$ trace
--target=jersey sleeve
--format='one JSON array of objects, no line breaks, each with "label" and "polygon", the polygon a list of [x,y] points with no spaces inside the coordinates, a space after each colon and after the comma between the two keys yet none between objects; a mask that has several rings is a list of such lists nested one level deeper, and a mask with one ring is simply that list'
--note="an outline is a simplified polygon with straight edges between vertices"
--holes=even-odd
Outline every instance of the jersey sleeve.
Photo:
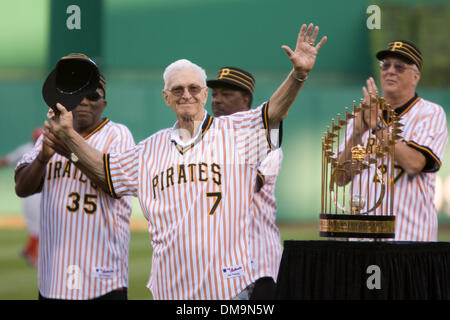
[{"label": "jersey sleeve", "polygon": [[117,125],[115,129],[116,133],[116,134],[108,150],[109,153],[121,153],[135,146],[135,142],[133,137],[130,131],[126,126],[122,125]]},{"label": "jersey sleeve", "polygon": [[43,139],[43,135],[41,135],[36,142],[33,148],[24,154],[21,158],[17,163],[15,170],[19,170],[18,169],[31,163],[35,160],[42,148]]},{"label": "jersey sleeve", "polygon": [[441,107],[436,105],[437,108],[432,109],[433,112],[429,112],[417,119],[417,123],[413,131],[406,141],[407,145],[422,153],[426,159],[426,164],[422,172],[435,172],[439,170],[441,166],[441,160],[447,144],[448,138],[447,126],[445,113]]},{"label": "jersey sleeve", "polygon": [[[261,161],[265,158],[270,151],[277,148],[280,144],[281,134],[277,134],[271,131],[269,127],[268,111],[269,103],[267,102],[254,109],[244,112],[237,113],[231,116],[233,121],[233,126],[235,134],[237,149],[245,162],[251,165],[258,166]],[[274,136],[277,141],[271,141]]]},{"label": "jersey sleeve", "polygon": [[33,149],[33,144],[32,142],[28,142],[28,143],[21,145],[3,157],[6,159],[8,165],[17,165],[18,162],[22,159],[23,155],[29,152]]},{"label": "jersey sleeve", "polygon": [[109,193],[112,197],[117,198],[128,195],[133,196],[137,196],[138,186],[139,151],[139,146],[133,146],[124,152],[112,153],[106,153],[103,155],[105,175]]},{"label": "jersey sleeve", "polygon": [[270,151],[266,158],[262,161],[257,170],[256,190],[259,191],[266,182],[266,181],[270,181],[274,184],[280,171],[283,157],[282,148],[277,148],[276,150]]}]

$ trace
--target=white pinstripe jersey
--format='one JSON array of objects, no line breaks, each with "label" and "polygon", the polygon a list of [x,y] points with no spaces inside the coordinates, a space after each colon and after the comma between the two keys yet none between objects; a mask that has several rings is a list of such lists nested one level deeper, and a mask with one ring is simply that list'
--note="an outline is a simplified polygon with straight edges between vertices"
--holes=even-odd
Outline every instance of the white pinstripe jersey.
[{"label": "white pinstripe jersey", "polygon": [[138,197],[144,214],[149,222],[149,231],[153,248],[152,269],[148,285],[155,299],[229,299],[235,296],[253,281],[248,240],[248,228],[251,218],[250,209],[257,166],[266,155],[270,147],[270,139],[266,132],[268,107],[266,103],[255,109],[215,119],[207,115],[197,139],[184,149],[172,139],[172,129],[161,130],[125,153],[105,155],[105,168],[113,196],[132,195]]},{"label": "white pinstripe jersey", "polygon": [[[41,195],[40,233],[38,274],[39,290],[43,297],[61,299],[91,299],[105,294],[118,288],[128,287],[129,220],[131,213],[131,197],[124,197],[118,200],[94,187],[87,177],[62,155],[55,154],[48,163]],[[127,127],[106,119],[85,138],[90,145],[102,152],[121,152],[135,145],[134,140]],[[42,137],[41,136],[32,152],[25,155],[18,164],[17,168],[33,161],[42,149]]]},{"label": "white pinstripe jersey", "polygon": [[253,266],[255,279],[263,277],[271,277],[276,282],[283,249],[281,243],[279,230],[275,222],[276,218],[277,209],[275,193],[275,185],[281,166],[283,156],[282,149],[278,148],[270,152],[262,162],[258,169],[263,176],[264,183],[261,189],[254,194],[251,210],[253,217],[251,221],[250,229],[251,255],[253,259]]},{"label": "white pinstripe jersey", "polygon": [[[395,240],[420,241],[437,241],[438,222],[436,209],[434,203],[436,173],[441,165],[441,160],[447,144],[448,138],[446,115],[442,107],[416,96],[400,109],[395,110],[400,116],[400,121],[403,125],[401,134],[409,146],[421,152],[426,157],[426,164],[421,173],[414,177],[408,176],[400,166],[396,165],[394,171],[395,187],[393,212],[396,216]],[[370,189],[369,200],[372,204],[374,199],[380,195],[380,183],[375,183],[375,170],[363,170],[363,175],[354,177],[353,194],[367,195],[368,184]],[[391,169],[386,167],[387,160],[378,160],[377,166],[384,172],[385,181],[389,181]],[[377,215],[386,214],[390,203],[383,202],[382,207],[376,210]],[[352,123],[348,127],[347,136],[351,137]],[[363,137],[363,141],[367,140],[368,131]]]}]

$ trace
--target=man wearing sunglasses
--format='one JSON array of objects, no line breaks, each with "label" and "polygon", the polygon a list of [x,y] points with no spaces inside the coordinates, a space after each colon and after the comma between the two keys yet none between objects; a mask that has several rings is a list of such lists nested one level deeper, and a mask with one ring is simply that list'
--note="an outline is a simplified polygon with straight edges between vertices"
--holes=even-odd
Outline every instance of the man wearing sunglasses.
[{"label": "man wearing sunglasses", "polygon": [[[395,190],[394,207],[393,212],[396,216],[395,240],[422,241],[437,241],[438,229],[437,213],[434,204],[436,173],[441,168],[441,162],[448,139],[446,116],[442,107],[434,103],[419,97],[416,92],[416,88],[420,79],[423,60],[421,52],[413,43],[406,41],[395,41],[388,44],[388,48],[377,53],[376,57],[380,60],[380,78],[382,93],[386,103],[392,106],[399,119],[402,139],[397,140],[395,146],[395,168],[394,172]],[[360,112],[348,127],[346,151],[350,152],[350,147],[368,141],[368,136],[376,131],[377,139],[388,139],[388,135],[392,121],[385,112],[375,110],[375,99],[378,95],[378,90],[373,78],[369,78],[363,89],[363,105],[372,107],[370,111]],[[373,177],[367,177],[368,171],[364,170],[360,180],[365,181],[374,181],[374,186],[380,183]],[[373,199],[376,195],[376,187],[371,187],[368,195]],[[378,167],[381,171],[386,172],[385,176],[390,177],[389,168]],[[340,160],[350,159],[351,154],[340,154]],[[383,214],[377,209],[376,214]],[[347,183],[352,177],[347,177]]]},{"label": "man wearing sunglasses", "polygon": [[[131,212],[131,197],[115,199],[96,186],[96,181],[86,176],[87,169],[67,147],[61,140],[54,140],[51,146],[41,137],[37,142],[33,150],[25,155],[17,165],[15,174],[16,192],[21,198],[41,191],[40,234],[38,272],[39,299],[78,300],[97,299],[127,300],[128,272],[129,224]],[[107,106],[105,80],[100,74],[98,85],[85,93],[80,103],[74,106],[71,124],[78,136],[91,146],[103,152],[122,152],[135,145],[131,134],[126,126],[113,122],[101,115]],[[73,54],[62,58],[66,61],[73,59],[92,62],[87,56],[80,54]],[[46,120],[44,134],[50,135],[49,125]],[[56,93],[57,87],[48,90]],[[75,77],[72,82],[80,80]]]},{"label": "man wearing sunglasses", "polygon": [[[282,47],[294,67],[285,80],[267,102],[257,108],[225,117],[212,118],[204,108],[208,95],[205,70],[187,60],[178,60],[167,67],[163,75],[164,81],[163,97],[165,102],[175,113],[177,121],[173,127],[159,131],[126,152],[112,153],[98,151],[86,144],[72,128],[72,114],[58,104],[59,115],[49,111],[51,131],[63,140],[89,169],[89,174],[114,196],[134,195],[139,198],[143,212],[149,223],[149,232],[153,248],[152,269],[148,285],[155,299],[228,299],[239,298],[255,280],[249,250],[248,229],[251,216],[250,207],[253,188],[258,166],[272,148],[270,130],[278,128],[301,89],[315,62],[318,51],[326,41],[325,36],[316,44],[319,29],[311,24],[301,26],[294,51],[287,46]],[[52,144],[51,137],[45,136],[46,142]]]}]

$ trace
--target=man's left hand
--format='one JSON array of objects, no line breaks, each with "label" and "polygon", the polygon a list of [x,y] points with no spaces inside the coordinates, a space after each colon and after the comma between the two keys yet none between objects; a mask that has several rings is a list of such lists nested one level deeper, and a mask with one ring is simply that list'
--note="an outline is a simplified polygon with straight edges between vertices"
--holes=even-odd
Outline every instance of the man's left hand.
[{"label": "man's left hand", "polygon": [[320,49],[326,41],[328,37],[324,36],[316,45],[315,42],[319,31],[319,27],[314,27],[312,23],[307,27],[305,23],[302,26],[298,35],[296,46],[294,51],[284,44],[282,47],[283,49],[289,57],[293,65],[294,71],[294,76],[299,79],[305,79],[313,67],[316,59],[317,54]]}]

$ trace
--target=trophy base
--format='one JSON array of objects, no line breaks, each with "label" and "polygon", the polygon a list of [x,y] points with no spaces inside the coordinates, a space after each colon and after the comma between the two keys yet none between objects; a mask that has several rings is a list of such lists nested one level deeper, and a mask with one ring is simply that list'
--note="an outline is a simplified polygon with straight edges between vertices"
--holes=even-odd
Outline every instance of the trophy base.
[{"label": "trophy base", "polygon": [[322,237],[345,238],[376,238],[378,239],[383,238],[387,239],[391,238],[395,238],[395,216],[380,216],[337,214],[320,214],[320,231],[319,235]]}]

